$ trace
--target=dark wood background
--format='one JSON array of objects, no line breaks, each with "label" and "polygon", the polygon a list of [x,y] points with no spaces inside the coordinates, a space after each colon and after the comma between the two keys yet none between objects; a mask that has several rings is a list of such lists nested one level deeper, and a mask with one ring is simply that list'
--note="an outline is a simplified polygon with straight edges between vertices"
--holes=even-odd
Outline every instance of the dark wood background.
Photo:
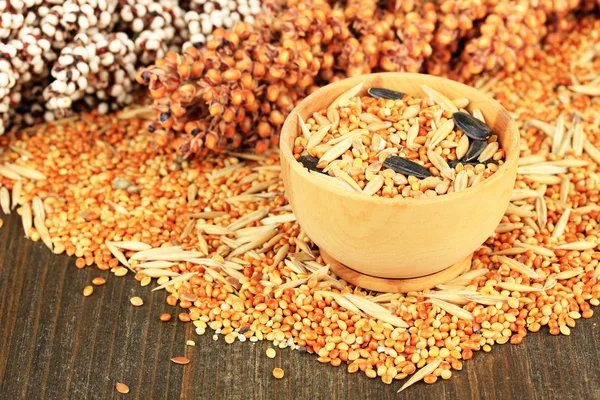
[{"label": "dark wood background", "polygon": [[[266,358],[267,342],[226,344],[221,336],[215,343],[210,332],[200,337],[195,334],[193,325],[177,322],[177,310],[165,304],[165,291],[150,293],[150,287],[143,288],[129,275],[122,279],[92,267],[80,271],[74,267],[74,258],[52,255],[41,242],[33,243],[23,238],[20,220],[14,214],[0,230],[0,399],[110,399],[114,398],[147,399],[288,399],[355,399],[600,399],[600,346],[598,313],[590,320],[581,320],[570,337],[552,337],[544,328],[540,333],[528,335],[522,345],[495,346],[491,353],[480,352],[449,380],[430,385],[418,383],[403,393],[396,394],[401,382],[386,386],[377,379],[370,380],[363,374],[348,374],[345,367],[336,368],[318,363],[315,356],[279,349],[275,359]],[[104,276],[108,282],[86,299],[81,291],[96,276]],[[186,355],[192,362],[186,367],[169,362],[171,357]],[[117,382],[127,383],[132,391],[126,395],[119,395],[114,388]],[[130,297],[138,295],[145,300],[145,305],[136,309],[129,302]],[[286,373],[283,380],[275,380],[272,376],[273,367],[282,367]],[[170,312],[175,317],[168,323],[159,322],[159,314]],[[196,347],[185,346],[188,339],[196,341]]]}]

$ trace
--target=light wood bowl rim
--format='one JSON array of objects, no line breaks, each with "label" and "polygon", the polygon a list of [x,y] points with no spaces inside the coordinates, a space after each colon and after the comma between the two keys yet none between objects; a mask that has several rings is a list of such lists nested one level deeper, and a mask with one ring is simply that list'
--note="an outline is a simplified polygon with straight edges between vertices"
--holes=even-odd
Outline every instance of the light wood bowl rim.
[{"label": "light wood bowl rim", "polygon": [[[508,166],[518,162],[520,135],[516,123],[500,103],[479,90],[456,81],[425,74],[397,72],[383,72],[349,78],[332,83],[320,88],[301,101],[291,112],[286,119],[281,131],[280,146],[280,156],[285,158],[296,173],[314,183],[321,188],[335,194],[349,197],[355,200],[385,205],[397,204],[410,205],[434,204],[470,195],[501,180],[508,169]],[[379,196],[366,196],[362,194],[343,190],[333,185],[320,185],[302,165],[294,158],[291,147],[288,143],[289,136],[295,133],[294,138],[298,136],[298,132],[293,132],[292,126],[297,126],[297,116],[300,109],[304,109],[315,98],[322,96],[332,97],[328,95],[329,91],[344,82],[354,81],[353,86],[365,81],[370,76],[389,75],[398,78],[410,79],[426,76],[430,79],[438,80],[440,84],[453,85],[466,88],[471,91],[477,91],[488,100],[495,110],[504,115],[507,119],[506,133],[512,136],[513,144],[510,148],[504,149],[506,154],[504,162],[492,176],[485,179],[477,185],[458,192],[433,197],[421,198],[387,198]],[[433,89],[437,90],[437,85],[432,85]]]}]

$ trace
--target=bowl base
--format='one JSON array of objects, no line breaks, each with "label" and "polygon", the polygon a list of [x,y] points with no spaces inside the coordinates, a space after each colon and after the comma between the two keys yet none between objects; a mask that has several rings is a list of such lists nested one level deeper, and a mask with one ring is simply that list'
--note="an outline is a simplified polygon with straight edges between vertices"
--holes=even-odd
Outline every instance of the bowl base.
[{"label": "bowl base", "polygon": [[330,269],[340,278],[359,287],[380,292],[406,293],[410,291],[420,291],[433,288],[437,285],[445,283],[455,278],[466,271],[471,266],[472,254],[443,270],[433,274],[414,278],[400,279],[382,278],[361,273],[351,269],[329,256],[325,251],[321,250],[320,253],[324,261],[330,265]]}]

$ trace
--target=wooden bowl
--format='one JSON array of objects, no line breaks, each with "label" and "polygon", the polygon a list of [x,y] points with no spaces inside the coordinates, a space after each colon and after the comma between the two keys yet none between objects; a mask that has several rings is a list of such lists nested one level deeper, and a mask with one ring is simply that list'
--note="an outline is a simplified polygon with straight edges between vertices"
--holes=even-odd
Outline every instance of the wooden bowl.
[{"label": "wooden bowl", "polygon": [[[494,231],[505,212],[515,182],[519,150],[519,133],[513,120],[499,103],[475,89],[457,82],[428,75],[404,73],[378,73],[346,79],[323,87],[304,99],[289,115],[281,130],[280,145],[282,171],[287,197],[299,223],[309,237],[331,257],[357,272],[383,278],[412,278],[436,273],[462,260],[478,248]],[[299,135],[298,113],[306,120],[316,111],[327,108],[335,98],[360,82],[364,82],[363,95],[369,87],[382,87],[418,96],[425,97],[420,85],[425,84],[452,99],[467,98],[471,101],[467,109],[479,108],[506,153],[505,163],[490,177],[477,185],[460,192],[424,199],[395,199],[367,196],[342,190],[334,186],[324,186],[296,161],[292,153],[295,138]]]}]

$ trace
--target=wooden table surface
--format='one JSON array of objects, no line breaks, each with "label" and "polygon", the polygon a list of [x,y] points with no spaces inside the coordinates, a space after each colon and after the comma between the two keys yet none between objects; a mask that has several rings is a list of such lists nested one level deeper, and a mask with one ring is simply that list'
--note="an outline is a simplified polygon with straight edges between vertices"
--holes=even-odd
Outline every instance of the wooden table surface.
[{"label": "wooden table surface", "polygon": [[[316,356],[278,349],[276,359],[266,358],[267,342],[226,344],[221,336],[215,343],[210,333],[197,337],[192,324],[181,324],[175,317],[168,323],[159,322],[159,315],[167,311],[176,317],[176,310],[166,304],[164,291],[152,293],[149,287],[140,287],[130,274],[122,279],[94,267],[78,270],[74,265],[74,258],[53,255],[41,244],[24,240],[19,218],[13,214],[0,231],[0,399],[7,399],[179,399],[313,399],[600,399],[600,334],[598,311],[592,320],[581,320],[570,337],[552,337],[544,328],[540,333],[528,335],[522,345],[495,346],[491,353],[480,352],[449,380],[430,385],[418,383],[400,395],[396,393],[401,384],[384,385],[379,379],[370,380],[362,373],[350,375],[344,367],[335,368],[317,363]],[[107,278],[107,284],[96,288],[92,296],[85,298],[81,291],[96,275]],[[127,383],[132,391],[126,395],[119,395],[114,388],[117,382]],[[169,358],[184,355],[192,361],[186,366],[173,364]],[[283,368],[286,377],[277,381],[271,376],[274,366]],[[128,302],[132,296],[140,296],[146,303],[137,309]],[[195,347],[185,345],[190,338],[196,342]]]}]

